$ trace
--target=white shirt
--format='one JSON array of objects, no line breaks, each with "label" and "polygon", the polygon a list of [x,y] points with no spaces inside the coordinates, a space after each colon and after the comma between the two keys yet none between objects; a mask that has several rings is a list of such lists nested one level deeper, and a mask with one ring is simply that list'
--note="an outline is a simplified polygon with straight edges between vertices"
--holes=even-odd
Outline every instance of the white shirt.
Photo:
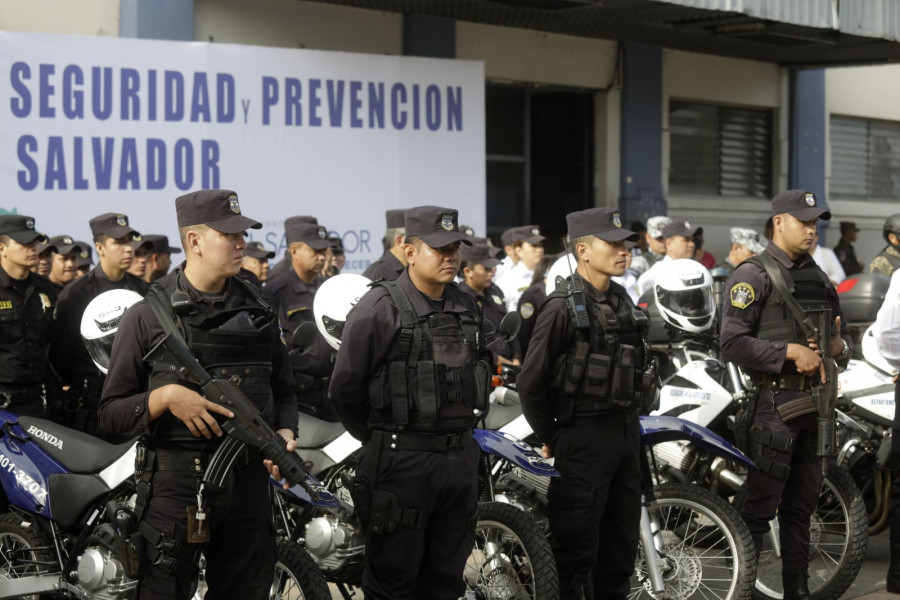
[{"label": "white shirt", "polygon": [[625,272],[622,277],[612,277],[611,280],[623,286],[628,293],[632,300],[636,303],[638,299],[636,292],[635,286],[638,278],[638,274],[634,270],[629,268]]},{"label": "white shirt", "polygon": [[846,277],[845,271],[835,253],[832,249],[818,245],[813,253],[810,254],[821,269],[828,275],[829,279],[837,285],[841,283]]},{"label": "white shirt", "polygon": [[498,280],[495,276],[494,282],[503,291],[506,302],[507,312],[517,310],[519,298],[524,291],[530,287],[534,272],[528,269],[521,261],[510,269],[503,272],[502,276]]},{"label": "white shirt", "polygon": [[667,254],[662,259],[655,263],[639,277],[635,285],[629,291],[629,295],[639,298],[647,291],[653,289],[656,279],[669,267],[669,263],[673,261]]},{"label": "white shirt", "polygon": [[510,270],[515,266],[509,256],[505,256],[497,266],[493,278],[494,283],[499,279],[501,275]]},{"label": "white shirt", "polygon": [[891,278],[889,289],[886,294],[884,302],[878,312],[874,326],[873,331],[878,350],[894,369],[900,370],[900,279],[898,275],[900,271],[895,271]]}]

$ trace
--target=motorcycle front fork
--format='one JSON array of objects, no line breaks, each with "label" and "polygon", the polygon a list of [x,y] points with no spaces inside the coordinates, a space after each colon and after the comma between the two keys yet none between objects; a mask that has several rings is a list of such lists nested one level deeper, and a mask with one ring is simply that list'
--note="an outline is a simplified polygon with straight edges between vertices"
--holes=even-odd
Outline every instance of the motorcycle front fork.
[{"label": "motorcycle front fork", "polygon": [[647,573],[653,593],[659,594],[665,591],[664,572],[670,568],[667,559],[662,551],[663,541],[658,521],[650,515],[646,495],[642,495],[640,530],[641,547],[643,554]]}]

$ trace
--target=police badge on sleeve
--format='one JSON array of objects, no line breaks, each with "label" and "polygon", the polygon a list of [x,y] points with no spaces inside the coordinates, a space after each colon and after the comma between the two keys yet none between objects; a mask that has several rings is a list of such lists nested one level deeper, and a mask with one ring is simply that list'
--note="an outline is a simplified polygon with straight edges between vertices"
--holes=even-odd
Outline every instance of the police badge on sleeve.
[{"label": "police badge on sleeve", "polygon": [[730,295],[732,307],[733,306],[740,309],[746,309],[755,299],[755,294],[752,286],[746,283],[741,282],[741,283],[736,284],[731,288]]}]

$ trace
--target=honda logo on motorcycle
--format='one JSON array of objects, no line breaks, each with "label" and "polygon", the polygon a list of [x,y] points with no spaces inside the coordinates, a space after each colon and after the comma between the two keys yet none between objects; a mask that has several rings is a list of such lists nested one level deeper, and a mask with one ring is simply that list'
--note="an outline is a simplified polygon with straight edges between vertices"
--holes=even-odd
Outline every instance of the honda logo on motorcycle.
[{"label": "honda logo on motorcycle", "polygon": [[33,425],[28,427],[27,433],[43,440],[61,450],[63,449],[63,441],[55,436],[40,429]]}]

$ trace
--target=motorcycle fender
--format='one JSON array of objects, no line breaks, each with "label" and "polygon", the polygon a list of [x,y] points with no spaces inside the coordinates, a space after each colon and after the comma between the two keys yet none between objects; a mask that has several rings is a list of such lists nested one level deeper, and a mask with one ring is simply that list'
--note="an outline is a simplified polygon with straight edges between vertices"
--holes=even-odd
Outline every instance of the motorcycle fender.
[{"label": "motorcycle fender", "polygon": [[643,446],[650,446],[663,442],[678,440],[685,440],[691,442],[715,455],[738,463],[755,470],[756,466],[749,458],[725,439],[702,426],[676,417],[660,416],[640,416],[641,432],[641,442]]},{"label": "motorcycle fender", "polygon": [[[343,506],[338,498],[333,495],[328,489],[311,474],[307,474],[306,479],[307,484],[317,491],[318,498],[314,500],[303,487],[298,484],[286,491],[291,495],[305,503],[313,505],[319,508],[328,509],[340,510]],[[277,481],[270,476],[269,481],[276,489],[283,491],[284,479]]]},{"label": "motorcycle fender", "polygon": [[16,422],[17,418],[14,414],[0,410],[0,427],[7,433],[0,438],[0,484],[9,504],[52,519],[49,497],[49,478],[55,474],[64,474],[68,471],[47,454],[43,449],[32,441]]},{"label": "motorcycle fender", "polygon": [[502,458],[519,467],[533,474],[541,476],[558,476],[559,472],[527,443],[505,432],[481,429],[474,430],[474,436],[483,451]]}]

